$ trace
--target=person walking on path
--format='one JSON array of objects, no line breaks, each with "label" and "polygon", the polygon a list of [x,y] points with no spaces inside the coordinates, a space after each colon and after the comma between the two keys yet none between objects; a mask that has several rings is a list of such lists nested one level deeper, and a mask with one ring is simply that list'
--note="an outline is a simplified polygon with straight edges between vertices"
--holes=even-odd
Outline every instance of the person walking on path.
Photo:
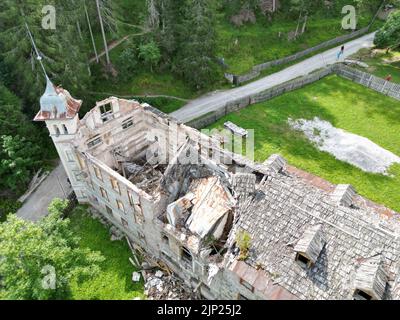
[{"label": "person walking on path", "polygon": [[345,50],[344,44],[341,48],[340,52],[339,50],[337,57],[337,60],[341,59],[340,58],[344,53],[344,48]]},{"label": "person walking on path", "polygon": [[392,75],[390,74],[384,79],[389,82],[392,80]]}]

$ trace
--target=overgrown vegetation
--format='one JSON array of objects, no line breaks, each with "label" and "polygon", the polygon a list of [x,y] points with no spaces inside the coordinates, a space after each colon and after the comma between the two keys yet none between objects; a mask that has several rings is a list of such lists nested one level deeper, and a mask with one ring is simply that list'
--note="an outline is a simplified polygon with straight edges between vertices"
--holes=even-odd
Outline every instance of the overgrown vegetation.
[{"label": "overgrown vegetation", "polygon": [[278,153],[287,159],[290,164],[312,173],[336,184],[352,184],[360,194],[374,201],[385,205],[400,212],[400,165],[393,165],[388,176],[377,174],[367,173],[347,163],[338,160],[328,153],[320,151],[303,135],[291,129],[287,122],[288,118],[310,120],[316,117],[328,121],[334,126],[365,137],[382,147],[398,155],[400,151],[400,126],[398,119],[400,112],[400,102],[337,76],[330,76],[302,89],[291,92],[266,102],[250,106],[235,113],[231,113],[210,127],[222,129],[224,122],[231,121],[244,128],[255,130],[255,160],[262,162],[272,154]]},{"label": "overgrown vegetation", "polygon": [[240,250],[239,259],[242,260],[246,260],[248,256],[251,243],[251,237],[249,233],[247,231],[243,230],[239,230],[236,234],[236,245],[239,249]]},{"label": "overgrown vegetation", "polygon": [[378,30],[375,36],[374,42],[377,46],[381,48],[385,48],[389,47],[394,49],[400,47],[400,10],[392,12],[389,16],[386,22],[382,28]]},{"label": "overgrown vegetation", "polygon": [[0,224],[0,283],[0,299],[104,299],[108,300],[117,299],[131,299],[135,297],[145,298],[143,291],[143,280],[133,283],[131,279],[132,272],[136,271],[128,259],[132,255],[126,241],[117,241],[111,242],[109,233],[106,227],[89,215],[85,207],[79,206],[73,211],[69,218],[63,219],[59,216],[68,203],[64,200],[54,199],[49,208],[50,214],[36,223],[25,221],[13,215],[9,216],[6,222]]},{"label": "overgrown vegetation", "polygon": [[384,79],[391,76],[393,82],[400,83],[400,51],[392,50],[388,51],[385,49],[361,49],[360,51],[352,56],[352,58],[365,62],[368,66],[368,68],[357,67],[362,71],[365,71],[369,73],[373,74]]},{"label": "overgrown vegetation", "polygon": [[71,289],[71,280],[76,278],[80,281],[92,277],[100,272],[99,263],[104,260],[101,254],[86,248],[79,247],[78,239],[70,227],[70,220],[61,218],[62,210],[66,207],[67,201],[55,199],[49,207],[49,215],[36,223],[25,221],[13,215],[9,215],[7,221],[0,224],[0,299],[63,299],[69,296]]}]

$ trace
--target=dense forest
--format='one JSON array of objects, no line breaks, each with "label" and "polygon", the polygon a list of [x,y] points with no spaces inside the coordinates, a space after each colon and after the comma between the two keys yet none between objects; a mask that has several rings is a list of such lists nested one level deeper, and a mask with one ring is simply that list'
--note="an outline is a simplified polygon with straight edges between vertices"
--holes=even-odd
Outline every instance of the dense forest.
[{"label": "dense forest", "polygon": [[[10,209],[5,199],[14,199],[23,192],[34,173],[43,166],[51,166],[56,154],[46,131],[41,124],[32,123],[31,119],[39,109],[38,102],[45,86],[45,79],[28,33],[29,28],[40,53],[46,72],[55,84],[64,86],[75,96],[85,101],[83,110],[87,110],[96,98],[89,94],[105,83],[112,83],[121,86],[143,70],[149,74],[168,73],[177,81],[181,81],[194,93],[214,87],[223,79],[224,63],[218,48],[223,33],[218,26],[225,25],[233,32],[240,32],[242,26],[261,23],[261,27],[267,29],[273,21],[295,21],[295,39],[308,28],[307,21],[317,16],[322,19],[342,16],[341,10],[343,6],[351,3],[370,17],[381,4],[382,0],[311,0],[220,0],[14,0],[1,0],[0,6],[0,194],[3,211]],[[398,39],[399,19],[397,14],[386,27],[392,34],[382,31],[379,43],[383,46],[393,46]],[[42,10],[45,5],[53,5],[56,10],[56,26],[55,30],[42,28],[42,21],[47,12]],[[112,55],[104,44],[123,38],[127,39],[121,49]],[[275,7],[271,11],[271,1]]]}]

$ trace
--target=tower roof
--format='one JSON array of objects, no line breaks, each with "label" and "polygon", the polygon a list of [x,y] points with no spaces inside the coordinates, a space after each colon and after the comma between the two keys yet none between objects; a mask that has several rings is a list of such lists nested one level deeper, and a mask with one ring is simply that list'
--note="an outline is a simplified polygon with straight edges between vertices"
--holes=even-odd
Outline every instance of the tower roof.
[{"label": "tower roof", "polygon": [[46,89],[44,93],[40,99],[40,110],[36,116],[34,120],[37,121],[41,121],[55,119],[67,119],[74,118],[78,112],[83,101],[75,99],[71,96],[69,92],[61,87],[56,87],[47,76],[46,78]]}]

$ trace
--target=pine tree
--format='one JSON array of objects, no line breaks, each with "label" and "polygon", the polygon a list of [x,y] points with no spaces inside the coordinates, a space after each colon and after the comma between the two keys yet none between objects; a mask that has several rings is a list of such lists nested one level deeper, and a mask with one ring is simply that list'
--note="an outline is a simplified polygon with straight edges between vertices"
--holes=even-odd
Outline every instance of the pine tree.
[{"label": "pine tree", "polygon": [[182,15],[184,19],[180,33],[180,45],[177,56],[175,60],[175,70],[183,76],[189,84],[198,89],[204,88],[216,80],[218,76],[218,67],[215,57],[216,42],[215,23],[215,9],[213,6],[214,2],[210,0],[187,0],[182,10]]},{"label": "pine tree", "polygon": [[[61,84],[76,95],[83,91],[90,81],[87,66],[87,56],[84,43],[80,39],[76,26],[78,9],[71,1],[53,0],[3,0],[0,4],[0,19],[2,26],[0,33],[0,41],[1,53],[3,62],[15,80],[12,89],[20,95],[29,104],[34,104],[31,114],[38,110],[38,98],[43,92],[45,85],[45,79],[32,47],[27,31],[25,23],[28,25],[43,59],[43,63],[49,76],[57,84]],[[54,5],[56,9],[56,30],[47,30],[42,28],[42,20],[45,15],[41,12],[44,5]]]}]

